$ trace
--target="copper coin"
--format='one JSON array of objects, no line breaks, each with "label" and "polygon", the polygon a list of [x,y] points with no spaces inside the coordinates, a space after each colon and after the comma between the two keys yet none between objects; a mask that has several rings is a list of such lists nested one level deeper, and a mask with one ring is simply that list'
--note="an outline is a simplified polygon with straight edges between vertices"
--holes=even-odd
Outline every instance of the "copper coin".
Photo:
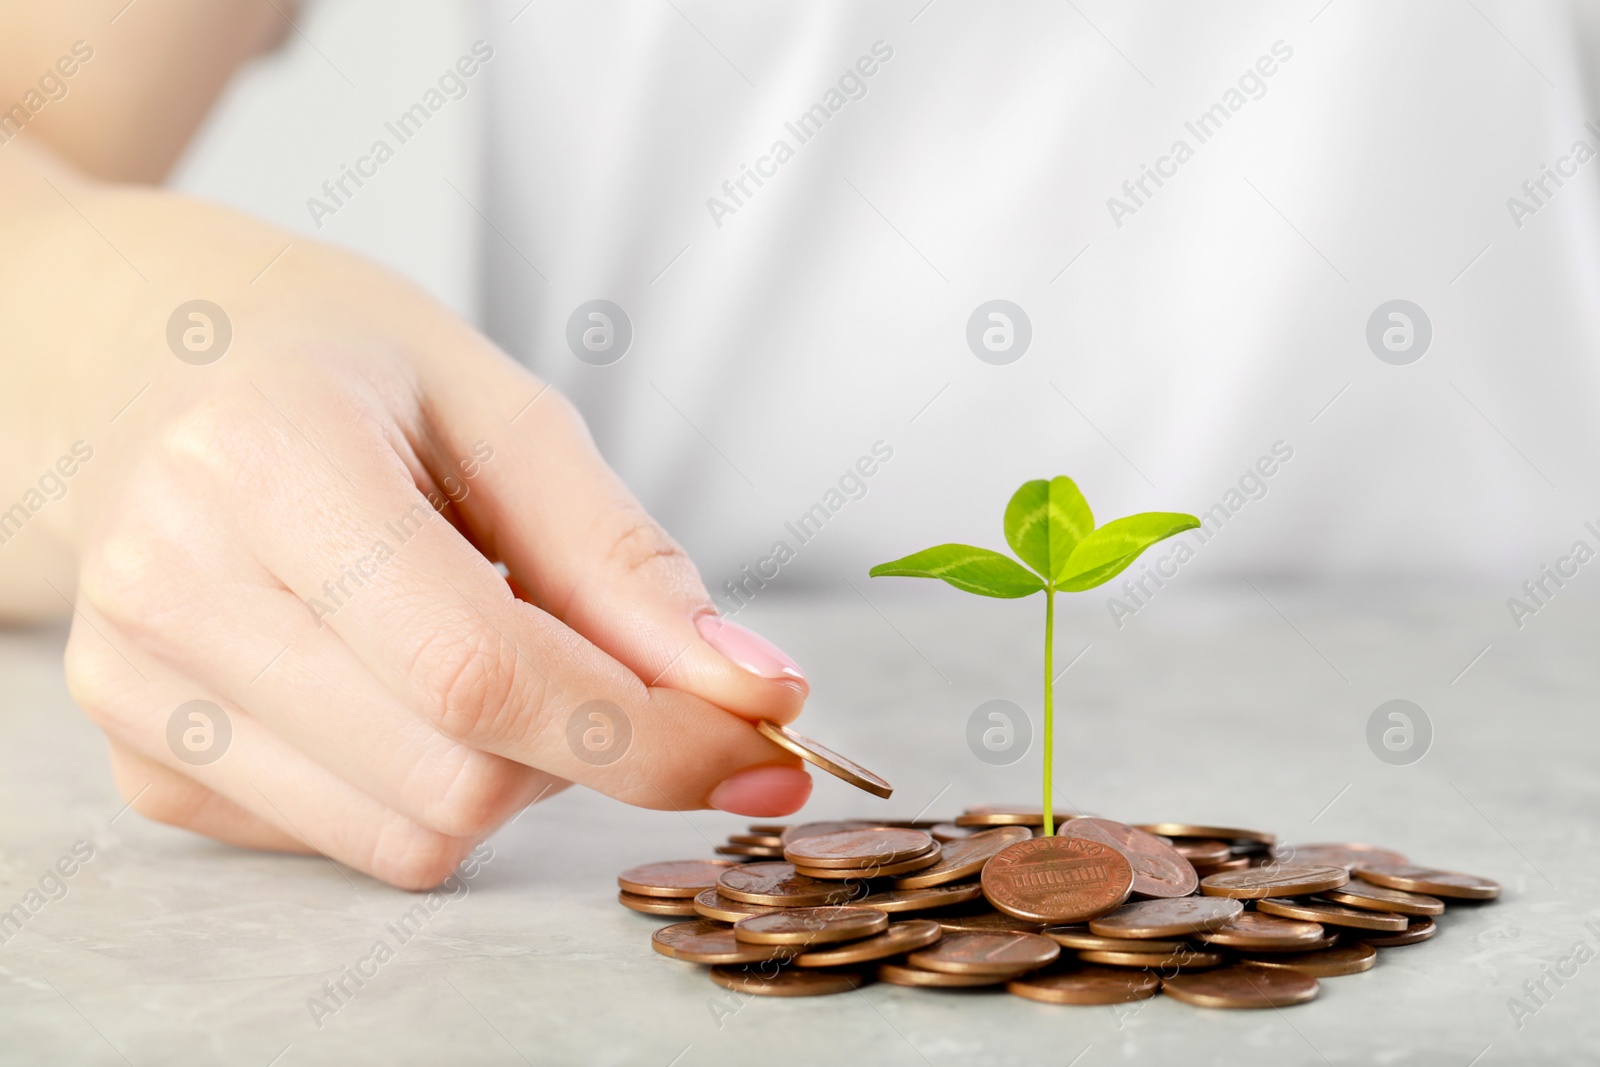
[{"label": "copper coin", "polygon": [[[963,827],[989,827],[1005,825],[1032,826],[1042,826],[1044,822],[1042,806],[994,804],[973,806],[955,819],[954,824]],[[1059,811],[1053,812],[1055,824],[1059,825],[1075,817],[1075,813]]]},{"label": "copper coin", "polygon": [[928,988],[966,988],[998,985],[1008,981],[1009,975],[959,974],[926,970],[899,964],[886,963],[878,965],[877,976],[879,980],[893,985]]},{"label": "copper coin", "polygon": [[936,920],[946,932],[976,932],[1009,931],[1037,933],[1045,927],[1046,923],[1022,920],[1006,914],[991,911],[968,915],[938,916]]},{"label": "copper coin", "polygon": [[857,820],[846,820],[842,821],[823,821],[807,823],[787,827],[779,834],[781,843],[785,846],[804,837],[813,836],[851,829],[871,828],[882,824],[870,821]]},{"label": "copper coin", "polygon": [[689,937],[729,929],[725,923],[702,919],[671,924],[656,929],[652,935],[652,947],[661,954],[675,958],[675,945]]},{"label": "copper coin", "polygon": [[793,962],[800,967],[824,967],[855,964],[879,960],[913,951],[935,943],[943,936],[943,930],[936,921],[925,919],[914,919],[892,924],[882,933],[842,946],[806,952],[796,957]]},{"label": "copper coin", "polygon": [[1368,943],[1359,943],[1321,951],[1278,956],[1249,956],[1248,962],[1265,967],[1291,969],[1314,978],[1333,977],[1360,973],[1373,968],[1377,958],[1377,950]]},{"label": "copper coin", "polygon": [[1238,841],[1254,841],[1270,847],[1277,844],[1276,834],[1258,830],[1175,823],[1156,823],[1152,824],[1136,824],[1138,828],[1154,834],[1176,838],[1198,838],[1218,840],[1227,842]]},{"label": "copper coin", "polygon": [[1497,898],[1501,892],[1500,884],[1489,879],[1467,874],[1401,864],[1374,864],[1357,864],[1356,872],[1367,881],[1376,885],[1439,897],[1455,899],[1488,900]]},{"label": "copper coin", "polygon": [[892,877],[922,870],[937,863],[939,857],[938,846],[923,855],[895,863],[862,867],[840,868],[814,867],[796,864],[796,872],[810,878],[826,880],[855,880]]},{"label": "copper coin", "polygon": [[617,879],[621,890],[638,895],[674,898],[692,898],[704,889],[714,887],[719,876],[734,864],[728,861],[695,859],[691,860],[658,862],[634,867],[622,872]]},{"label": "copper coin", "polygon": [[909,955],[907,961],[912,967],[955,974],[1015,975],[1050,964],[1060,956],[1061,948],[1053,941],[1038,934],[1014,932],[947,932],[939,942]]},{"label": "copper coin", "polygon": [[777,967],[771,962],[740,967],[713,967],[709,973],[713,982],[733,991],[761,996],[780,996],[791,997],[835,994],[851,991],[866,983],[866,977],[858,972]]},{"label": "copper coin", "polygon": [[1244,950],[1253,956],[1264,954],[1301,953],[1320,951],[1337,947],[1341,942],[1340,932],[1325,927],[1324,935],[1316,941],[1300,945],[1282,947],[1269,945],[1261,945]]},{"label": "copper coin", "polygon": [[1359,877],[1341,887],[1318,894],[1319,898],[1355,907],[1384,912],[1393,912],[1410,916],[1436,916],[1445,913],[1445,904],[1436,897],[1375,885]]},{"label": "copper coin", "polygon": [[1082,817],[1069,822],[1057,832],[1062,835],[1096,841],[1118,850],[1129,860],[1134,872],[1132,894],[1159,898],[1187,896],[1195,891],[1199,879],[1192,864],[1170,844],[1150,833],[1122,823],[1095,817]]},{"label": "copper coin", "polygon": [[791,827],[786,824],[752,824],[748,826],[748,833],[775,836],[780,836]]},{"label": "copper coin", "polygon": [[881,911],[849,906],[795,908],[769,914],[745,918],[734,924],[733,931],[738,940],[767,945],[814,945],[861,939],[881,932],[888,927],[888,916]]},{"label": "copper coin", "polygon": [[748,833],[746,834],[730,834],[728,840],[728,844],[739,844],[781,849],[783,845],[781,834],[775,833]]},{"label": "copper coin", "polygon": [[888,913],[911,912],[965,903],[982,898],[982,885],[976,881],[952,885],[906,890],[893,890],[872,894],[851,903],[856,906],[876,909]]},{"label": "copper coin", "polygon": [[1098,842],[1071,837],[1057,836],[1027,840],[1004,848],[983,867],[981,881],[985,895],[996,908],[1018,918],[1051,923],[1074,922],[1109,911],[1129,898],[1134,874],[1128,859],[1115,849]]},{"label": "copper coin", "polygon": [[763,859],[783,859],[783,849],[774,847],[738,844],[722,844],[714,847],[713,851],[720,855],[745,857]]},{"label": "copper coin", "polygon": [[858,868],[890,865],[921,856],[940,847],[926,832],[914,829],[881,827],[849,829],[805,837],[784,846],[785,859],[799,866],[826,868]]},{"label": "copper coin", "polygon": [[693,904],[696,913],[706,918],[731,923],[752,915],[766,914],[784,909],[780,907],[757,905],[733,900],[722,895],[714,888],[702,892],[694,898]]},{"label": "copper coin", "polygon": [[621,891],[618,895],[618,901],[626,907],[637,912],[654,915],[681,917],[691,917],[697,915],[693,900],[678,898],[655,897]]},{"label": "copper coin", "polygon": [[1172,842],[1174,849],[1194,866],[1206,866],[1228,861],[1232,858],[1229,845],[1225,842],[1206,839],[1177,839]]},{"label": "copper coin", "polygon": [[687,937],[675,946],[675,959],[696,964],[725,965],[759,963],[771,960],[788,960],[798,950],[792,945],[750,943],[739,941],[732,930],[725,927],[718,930]]},{"label": "copper coin", "polygon": [[1339,866],[1352,870],[1361,863],[1385,863],[1404,864],[1408,862],[1405,856],[1391,850],[1359,843],[1318,843],[1303,845],[1279,845],[1271,852],[1276,863],[1288,863]]},{"label": "copper coin", "polygon": [[779,724],[763,720],[756,723],[757,732],[780,747],[850,784],[879,797],[887,799],[892,795],[893,788],[886,780],[834,751]]},{"label": "copper coin", "polygon": [[1291,919],[1255,911],[1245,911],[1222,926],[1196,935],[1198,940],[1209,945],[1243,949],[1255,949],[1266,948],[1276,950],[1305,949],[1321,942],[1327,934],[1319,923]]},{"label": "copper coin", "polygon": [[1323,891],[1343,885],[1349,880],[1349,872],[1342,867],[1326,866],[1280,865],[1219,873],[1201,879],[1200,887],[1202,894],[1243,899],[1306,895]]},{"label": "copper coin", "polygon": [[1318,923],[1323,925],[1394,933],[1404,930],[1404,916],[1394,913],[1384,913],[1317,900],[1298,901],[1274,898],[1266,898],[1256,902],[1256,910],[1268,914]]},{"label": "copper coin", "polygon": [[1066,948],[1077,950],[1121,951],[1142,952],[1168,954],[1181,951],[1190,946],[1181,941],[1104,937],[1091,933],[1085,924],[1057,925],[1046,927],[1041,933]]},{"label": "copper coin", "polygon": [[1093,950],[1082,950],[1077,952],[1078,958],[1087,963],[1095,963],[1112,966],[1163,970],[1208,968],[1220,965],[1224,958],[1221,953],[1186,948],[1171,954]]},{"label": "copper coin", "polygon": [[1306,1002],[1316,997],[1320,986],[1315,978],[1294,970],[1267,968],[1249,964],[1242,964],[1209,971],[1181,974],[1161,980],[1163,992],[1170,997],[1200,1007],[1245,1009],[1288,1006]]},{"label": "copper coin", "polygon": [[1213,874],[1247,869],[1257,865],[1252,863],[1251,858],[1246,856],[1231,858],[1215,864],[1198,864],[1193,866],[1198,881]]},{"label": "copper coin", "polygon": [[857,884],[842,884],[820,881],[797,874],[793,865],[786,862],[757,862],[729,867],[719,878],[717,887],[721,895],[740,902],[787,907],[817,906],[842,903],[857,895],[865,895]]},{"label": "copper coin", "polygon": [[978,828],[959,826],[953,823],[941,823],[933,826],[928,831],[935,840],[943,843],[947,843],[968,837],[978,832]]},{"label": "copper coin", "polygon": [[1245,909],[1241,902],[1227,898],[1205,897],[1186,897],[1133,902],[1104,915],[1089,920],[1089,928],[1092,933],[1106,937],[1138,939],[1176,937],[1215,929],[1238,917]]},{"label": "copper coin", "polygon": [[1007,846],[1031,839],[1032,835],[1027,827],[1001,826],[976,833],[969,837],[943,845],[938,861],[931,865],[910,875],[899,878],[895,883],[896,889],[919,889],[963,880],[978,874],[993,856]]},{"label": "copper coin", "polygon": [[1160,978],[1148,972],[1089,966],[1074,969],[1032,974],[1007,982],[1007,991],[1019,996],[1046,1003],[1081,1005],[1105,1005],[1148,999],[1160,990]]},{"label": "copper coin", "polygon": [[1438,928],[1432,919],[1426,918],[1411,919],[1405,931],[1392,935],[1375,935],[1363,934],[1357,935],[1360,941],[1375,947],[1394,947],[1412,944],[1427,940],[1435,935]]}]

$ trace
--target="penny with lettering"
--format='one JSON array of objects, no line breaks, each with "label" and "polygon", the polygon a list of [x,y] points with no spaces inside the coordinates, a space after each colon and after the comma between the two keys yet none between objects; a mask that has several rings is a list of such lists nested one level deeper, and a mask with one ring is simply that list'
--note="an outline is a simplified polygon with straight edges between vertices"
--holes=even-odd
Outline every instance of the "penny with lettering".
[{"label": "penny with lettering", "polygon": [[937,922],[927,919],[913,919],[893,923],[883,932],[865,939],[834,947],[812,950],[795,957],[794,964],[803,967],[826,967],[848,965],[874,961],[900,955],[926,947],[941,939],[943,931]]},{"label": "penny with lettering", "polygon": [[949,932],[936,944],[909,954],[906,961],[914,968],[958,974],[1013,975],[1046,966],[1059,958],[1062,949],[1055,942],[1038,934],[1014,932]]},{"label": "penny with lettering", "polygon": [[746,903],[790,907],[804,907],[843,903],[855,896],[864,895],[863,887],[856,883],[836,883],[818,880],[798,874],[791,863],[762,861],[731,866],[718,878],[717,889],[725,897]]},{"label": "penny with lettering", "polygon": [[1376,885],[1444,898],[1474,900],[1489,900],[1497,898],[1501,892],[1500,884],[1492,880],[1473,875],[1403,864],[1371,864],[1357,864],[1356,873],[1367,881]]},{"label": "penny with lettering", "polygon": [[1319,898],[1355,907],[1378,911],[1393,912],[1410,916],[1438,916],[1445,912],[1444,902],[1433,896],[1375,885],[1358,876],[1345,885],[1319,894]]},{"label": "penny with lettering", "polygon": [[1162,990],[1165,995],[1198,1007],[1233,1009],[1248,1009],[1289,1006],[1313,1000],[1321,987],[1315,978],[1292,969],[1263,967],[1253,964],[1240,964],[1214,970],[1182,973],[1162,979]]},{"label": "penny with lettering", "polygon": [[1160,979],[1154,973],[1116,968],[1087,966],[1032,974],[1010,980],[1006,986],[1008,992],[1029,999],[1052,1004],[1099,1005],[1122,1003],[1150,998],[1160,991]]},{"label": "penny with lettering", "polygon": [[981,831],[963,839],[944,844],[939,859],[928,867],[897,879],[895,889],[914,889],[930,887],[963,880],[978,874],[992,857],[1007,846],[1031,839],[1032,835],[1028,827],[1003,826]]},{"label": "penny with lettering", "polygon": [[1220,927],[1196,935],[1197,940],[1209,945],[1256,950],[1263,948],[1275,950],[1305,949],[1320,943],[1327,935],[1319,923],[1286,918],[1256,911],[1245,911]]},{"label": "penny with lettering", "polygon": [[1318,923],[1322,925],[1398,934],[1405,929],[1404,916],[1396,913],[1379,912],[1315,899],[1301,901],[1276,898],[1265,898],[1255,902],[1256,909],[1261,913]]},{"label": "penny with lettering", "polygon": [[1080,817],[1069,822],[1058,831],[1060,835],[1097,841],[1118,850],[1127,857],[1134,870],[1132,893],[1137,896],[1166,898],[1187,896],[1195,891],[1198,879],[1194,866],[1171,845],[1161,838],[1146,831],[1112,820],[1095,817]]},{"label": "penny with lettering", "polygon": [[1052,836],[1023,841],[1000,850],[983,869],[981,881],[986,898],[998,909],[1018,918],[1049,923],[1073,922],[1099,915],[1126,901],[1132,889],[1133,869],[1127,858],[1117,850],[1099,842],[1074,837]]},{"label": "penny with lettering", "polygon": [[731,861],[696,859],[692,860],[658,862],[634,867],[620,873],[617,880],[621,890],[638,895],[672,898],[692,898],[705,889],[715,886],[720,875],[734,865]]},{"label": "penny with lettering", "polygon": [[1349,882],[1350,874],[1344,867],[1331,866],[1290,865],[1286,864],[1218,873],[1203,878],[1200,883],[1201,894],[1242,899],[1308,895],[1339,887]]},{"label": "penny with lettering", "polygon": [[877,827],[848,829],[804,837],[784,846],[784,859],[799,866],[818,868],[850,868],[881,867],[924,856],[940,847],[925,831],[906,828]]},{"label": "penny with lettering", "polygon": [[714,966],[709,973],[712,981],[725,988],[750,995],[790,997],[824,995],[847,992],[858,988],[867,981],[865,976],[854,971],[807,969],[781,967],[769,962],[738,967]]},{"label": "penny with lettering", "polygon": [[1207,897],[1187,897],[1139,901],[1127,904],[1107,914],[1089,920],[1089,932],[1106,937],[1138,939],[1179,937],[1215,929],[1237,918],[1245,910],[1242,902],[1229,898]]},{"label": "penny with lettering", "polygon": [[814,945],[861,939],[884,931],[888,925],[888,915],[881,911],[850,906],[795,908],[769,914],[744,918],[735,923],[732,929],[737,940],[766,945]]}]

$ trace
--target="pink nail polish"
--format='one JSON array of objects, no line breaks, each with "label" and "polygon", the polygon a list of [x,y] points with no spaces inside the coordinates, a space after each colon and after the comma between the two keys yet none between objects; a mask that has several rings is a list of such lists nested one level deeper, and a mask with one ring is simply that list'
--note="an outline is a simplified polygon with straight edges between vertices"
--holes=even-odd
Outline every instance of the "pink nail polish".
[{"label": "pink nail polish", "polygon": [[727,658],[746,670],[765,678],[799,683],[804,688],[807,684],[799,665],[769,641],[747,628],[713,614],[708,613],[697,618],[695,624],[698,632],[705,641]]},{"label": "pink nail polish", "polygon": [[776,764],[743,769],[730,776],[714,788],[707,801],[711,807],[731,813],[751,817],[774,817],[789,814],[799,809],[809,797],[813,783],[805,770]]}]

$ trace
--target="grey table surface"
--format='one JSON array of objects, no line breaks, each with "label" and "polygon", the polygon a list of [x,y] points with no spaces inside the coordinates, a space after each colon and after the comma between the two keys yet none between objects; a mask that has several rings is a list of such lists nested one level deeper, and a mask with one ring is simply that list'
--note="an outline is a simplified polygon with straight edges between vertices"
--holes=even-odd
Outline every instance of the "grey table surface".
[{"label": "grey table surface", "polygon": [[[530,809],[491,838],[492,857],[401,942],[395,924],[425,898],[396,891],[321,859],[248,854],[125,814],[105,770],[103,741],[71,705],[60,671],[61,629],[0,635],[0,912],[28,901],[48,869],[77,846],[94,854],[0,946],[0,1064],[174,1064],[586,1063],[660,1067],[753,1062],[931,1064],[1504,1064],[1600,1062],[1600,914],[1595,833],[1600,757],[1600,603],[1574,589],[1516,630],[1500,590],[1235,584],[1174,586],[1119,630],[1099,597],[1066,598],[1058,630],[1058,778],[1063,796],[1078,808],[1129,821],[1169,819],[1264,827],[1290,841],[1359,840],[1394,846],[1419,861],[1489,875],[1506,886],[1499,904],[1451,910],[1434,941],[1386,951],[1370,973],[1328,980],[1315,1003],[1280,1011],[1204,1011],[1161,997],[1132,1009],[1049,1007],[999,993],[948,994],[875,985],[847,995],[799,1000],[737,998],[648,946],[657,922],[615,904],[615,873],[645,860],[700,856],[745,820],[715,812],[641,812],[575,788]],[[990,602],[941,588],[883,585],[826,597],[758,601],[743,616],[805,663],[815,687],[802,727],[892,779],[896,797],[882,802],[821,775],[805,816],[953,814],[969,803],[1034,797],[1038,748],[1013,767],[988,767],[967,749],[966,721],[980,702],[1010,698],[1037,716],[1041,601]],[[1392,697],[1416,701],[1433,726],[1431,749],[1412,765],[1390,766],[1368,750],[1367,718]],[[314,1011],[321,990],[382,943],[391,955],[336,1011]]]}]

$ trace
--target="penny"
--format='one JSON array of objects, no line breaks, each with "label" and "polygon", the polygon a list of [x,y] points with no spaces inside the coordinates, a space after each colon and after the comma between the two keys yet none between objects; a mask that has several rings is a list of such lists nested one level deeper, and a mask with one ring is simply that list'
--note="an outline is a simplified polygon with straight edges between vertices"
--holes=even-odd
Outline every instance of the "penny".
[{"label": "penny", "polygon": [[893,923],[882,933],[842,946],[805,952],[794,959],[795,965],[803,967],[824,967],[854,964],[873,961],[903,954],[931,945],[943,936],[943,931],[936,921],[925,919],[915,919]]},{"label": "penny", "polygon": [[1035,933],[1039,932],[1045,927],[1045,923],[1018,919],[1012,916],[991,911],[972,915],[938,916],[936,920],[946,932],[972,932],[1011,931]]},{"label": "penny", "polygon": [[[1005,825],[1032,826],[1042,826],[1044,822],[1042,807],[1023,805],[979,805],[968,809],[954,820],[955,825],[962,827],[989,827]],[[1055,824],[1059,825],[1076,817],[1074,812],[1053,812]]]},{"label": "penny", "polygon": [[1004,847],[1032,838],[1028,827],[1002,826],[977,832],[969,837],[944,844],[937,862],[908,876],[901,877],[894,883],[896,889],[917,889],[960,881],[980,873],[989,860]]},{"label": "penny", "polygon": [[1195,891],[1198,881],[1195,869],[1188,860],[1171,845],[1149,832],[1111,820],[1093,817],[1081,817],[1071,821],[1058,831],[1060,835],[1097,841],[1118,850],[1129,860],[1134,872],[1132,891],[1134,895],[1163,898],[1187,896]]},{"label": "penny", "polygon": [[1231,857],[1231,851],[1227,842],[1205,839],[1179,839],[1172,842],[1174,849],[1194,866],[1206,866],[1228,861]]},{"label": "penny", "polygon": [[922,870],[936,863],[939,857],[938,846],[923,855],[895,863],[862,867],[840,868],[814,867],[796,864],[796,872],[810,878],[826,880],[856,880],[891,877]]},{"label": "penny", "polygon": [[1200,838],[1218,840],[1226,842],[1239,841],[1255,841],[1272,848],[1277,842],[1276,835],[1265,831],[1176,823],[1156,823],[1152,824],[1135,824],[1138,828],[1154,834],[1176,838]]},{"label": "penny", "polygon": [[1360,843],[1317,843],[1304,845],[1278,845],[1272,852],[1274,862],[1283,863],[1342,866],[1351,871],[1362,862],[1404,864],[1408,862],[1405,856],[1394,851]]},{"label": "penny", "polygon": [[966,988],[998,985],[1008,981],[1009,975],[961,974],[923,970],[919,968],[897,964],[886,963],[878,965],[877,976],[880,981],[899,986],[945,988]]},{"label": "penny", "polygon": [[888,913],[911,912],[965,903],[982,898],[981,883],[969,882],[954,885],[929,887],[920,889],[893,890],[872,894],[852,902],[854,906],[871,908]]},{"label": "penny", "polygon": [[786,824],[752,824],[748,826],[748,832],[752,834],[756,834],[776,836],[780,836],[790,827]]},{"label": "penny", "polygon": [[823,821],[801,824],[787,827],[779,834],[781,843],[785,846],[804,837],[836,832],[842,830],[871,828],[880,824],[869,821],[857,820],[846,820],[842,821]]},{"label": "penny", "polygon": [[1206,895],[1246,899],[1306,895],[1345,885],[1351,875],[1341,866],[1279,865],[1277,866],[1223,872],[1203,878],[1200,883],[1201,892]]},{"label": "penny", "polygon": [[865,895],[858,884],[837,884],[814,879],[798,874],[792,864],[785,862],[757,862],[729,867],[719,878],[717,887],[721,895],[740,902],[788,907],[817,906],[842,903],[857,895]]},{"label": "penny", "polygon": [[1133,902],[1089,921],[1089,932],[1106,937],[1139,939],[1176,937],[1212,930],[1238,917],[1245,909],[1241,902],[1227,898],[1205,897],[1187,897]]},{"label": "penny", "polygon": [[774,847],[740,844],[725,844],[714,847],[713,851],[720,855],[736,856],[765,859],[783,859],[783,849]]},{"label": "penny", "polygon": [[738,844],[782,849],[783,843],[781,833],[758,833],[736,834],[729,835],[728,844]]},{"label": "penny", "polygon": [[692,900],[679,898],[655,897],[621,891],[618,895],[619,902],[632,910],[646,914],[678,917],[693,916],[697,914]]},{"label": "penny", "polygon": [[893,794],[893,787],[884,779],[836,752],[779,724],[763,720],[756,723],[757,730],[768,740],[846,782],[872,794],[887,799]]},{"label": "penny", "polygon": [[1282,946],[1263,944],[1243,950],[1254,956],[1261,954],[1304,953],[1331,949],[1342,943],[1339,931],[1325,927],[1323,935],[1315,941],[1307,942],[1303,944]]},{"label": "penny", "polygon": [[888,927],[888,916],[881,911],[849,906],[795,908],[739,920],[732,928],[737,940],[766,945],[814,945],[861,939],[881,932]]},{"label": "penny", "polygon": [[697,964],[724,965],[758,963],[774,960],[787,960],[795,953],[795,947],[786,945],[746,943],[738,940],[733,930],[724,928],[688,937],[676,944],[675,959]]},{"label": "penny", "polygon": [[724,923],[703,919],[670,924],[656,929],[652,935],[652,947],[658,952],[669,957],[675,957],[675,947],[677,943],[694,936],[729,929]]},{"label": "penny", "polygon": [[1077,951],[1078,958],[1087,963],[1095,963],[1113,966],[1164,970],[1209,968],[1220,965],[1225,957],[1220,953],[1185,948],[1175,953],[1153,953],[1089,950]]},{"label": "penny", "polygon": [[943,843],[947,843],[968,837],[978,832],[978,828],[959,826],[953,823],[940,823],[933,826],[928,831],[935,840]]},{"label": "penny", "polygon": [[1058,925],[1046,927],[1042,933],[1064,947],[1076,950],[1125,951],[1169,954],[1189,948],[1183,941],[1103,937],[1091,933],[1086,925]]},{"label": "penny", "polygon": [[720,894],[716,888],[706,890],[695,897],[693,903],[696,913],[706,918],[731,923],[752,915],[759,915],[784,910],[780,907],[758,905],[735,901]]},{"label": "penny", "polygon": [[915,968],[957,974],[976,974],[1012,976],[1050,964],[1060,956],[1061,947],[1053,941],[1038,934],[1013,932],[949,932],[936,944],[912,953],[906,959]]},{"label": "penny", "polygon": [[705,889],[716,886],[718,877],[733,864],[728,861],[695,859],[654,863],[633,867],[621,873],[617,880],[621,890],[638,895],[674,898],[692,898]]},{"label": "penny", "polygon": [[1357,864],[1356,873],[1369,882],[1380,886],[1451,899],[1488,900],[1497,898],[1501,892],[1500,884],[1489,879],[1467,874],[1401,864],[1372,864]]},{"label": "penny", "polygon": [[1208,945],[1247,949],[1267,948],[1277,950],[1308,948],[1322,941],[1327,934],[1319,923],[1291,919],[1255,911],[1245,911],[1219,928],[1195,935],[1198,940]]},{"label": "penny", "polygon": [[1320,898],[1355,907],[1384,912],[1393,912],[1410,916],[1434,916],[1444,914],[1445,904],[1436,897],[1375,885],[1359,877],[1341,887],[1318,894]]},{"label": "penny", "polygon": [[859,868],[890,865],[925,855],[932,849],[941,848],[926,832],[913,829],[880,827],[861,829],[849,829],[805,837],[784,846],[784,858],[798,866],[825,868]]},{"label": "penny", "polygon": [[1377,950],[1368,943],[1359,943],[1321,951],[1279,956],[1248,956],[1248,962],[1265,967],[1291,969],[1314,978],[1333,977],[1360,973],[1373,968],[1377,958]]},{"label": "penny", "polygon": [[1046,1003],[1081,1005],[1106,1005],[1146,999],[1155,995],[1160,989],[1160,979],[1149,972],[1090,966],[1073,969],[1034,974],[1011,980],[1006,985],[1007,991],[1019,996]]},{"label": "penny", "polygon": [[1392,933],[1404,930],[1404,916],[1394,913],[1385,913],[1317,900],[1299,901],[1275,898],[1256,900],[1256,908],[1260,912],[1283,917],[1314,922],[1324,925]]},{"label": "penny", "polygon": [[738,992],[761,996],[802,996],[825,995],[851,991],[866,983],[866,977],[856,972],[778,967],[768,963],[739,967],[713,967],[710,972],[711,980],[722,987]]},{"label": "penny", "polygon": [[1101,843],[1073,837],[1055,836],[1028,840],[1008,846],[995,855],[983,869],[981,880],[985,896],[996,908],[1018,918],[1049,923],[1073,922],[1106,912],[1129,898],[1134,872],[1127,858],[1115,849]]},{"label": "penny", "polygon": [[1198,880],[1217,873],[1247,869],[1255,866],[1249,856],[1238,856],[1215,864],[1193,865]]},{"label": "penny", "polygon": [[1242,964],[1209,971],[1185,973],[1161,979],[1163,994],[1198,1007],[1245,1009],[1288,1006],[1306,1002],[1316,997],[1320,987],[1315,978],[1294,970],[1266,968],[1250,964]]},{"label": "penny", "polygon": [[1394,947],[1412,944],[1427,940],[1435,935],[1438,928],[1436,923],[1430,918],[1411,919],[1405,931],[1392,935],[1376,935],[1364,934],[1356,935],[1363,943],[1377,947]]}]

